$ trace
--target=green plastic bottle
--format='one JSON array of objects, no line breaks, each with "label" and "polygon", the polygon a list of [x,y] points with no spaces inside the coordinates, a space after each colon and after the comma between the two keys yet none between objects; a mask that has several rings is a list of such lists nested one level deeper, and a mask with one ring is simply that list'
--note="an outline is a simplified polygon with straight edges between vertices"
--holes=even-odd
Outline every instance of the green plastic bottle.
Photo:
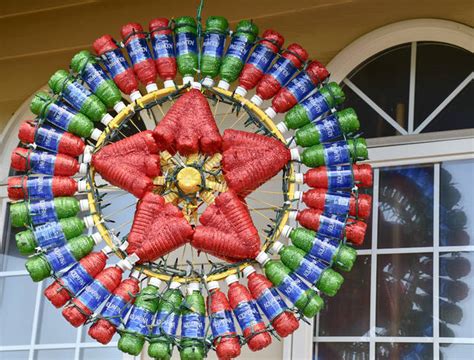
[{"label": "green plastic bottle", "polygon": [[280,242],[276,241],[272,246],[270,251],[275,254],[279,254],[281,262],[298,275],[310,283],[316,286],[322,292],[329,296],[335,296],[344,281],[342,276],[330,268],[329,265],[310,257],[306,257],[306,253],[302,250],[292,245],[286,246]]},{"label": "green plastic bottle", "polygon": [[194,17],[184,16],[176,19],[175,24],[176,50],[176,56],[178,69],[183,78],[183,83],[186,84],[192,82],[198,68],[198,55],[197,32],[197,26]]},{"label": "green plastic bottle", "polygon": [[129,354],[135,356],[139,355],[142,350],[145,343],[145,338],[149,335],[154,315],[158,309],[159,301],[159,288],[161,284],[161,280],[151,277],[149,281],[148,286],[143,289],[137,297],[131,310],[125,327],[125,331],[121,333],[121,337],[118,343],[118,347],[121,351]]},{"label": "green plastic bottle", "polygon": [[204,298],[200,291],[199,283],[193,282],[188,285],[187,294],[183,304],[180,348],[180,354],[181,360],[202,360],[206,354],[204,340],[205,342],[205,314],[206,316],[205,302]]},{"label": "green plastic bottle", "polygon": [[336,106],[343,103],[345,100],[345,95],[339,85],[335,82],[331,82],[324,86],[316,92],[309,96],[286,113],[284,121],[280,122],[277,127],[282,133],[286,132],[290,129],[298,129],[314,120],[315,120]]},{"label": "green plastic bottle", "polygon": [[204,78],[203,85],[211,87],[213,84],[213,78],[217,76],[221,65],[225,41],[228,30],[228,22],[226,18],[219,16],[209,16],[206,21],[206,28],[204,34],[201,61],[201,73]]},{"label": "green plastic bottle", "polygon": [[94,56],[88,50],[83,50],[75,54],[70,63],[71,69],[78,74],[81,78],[89,87],[96,96],[109,108],[113,108],[118,113],[123,110],[126,106],[122,101],[122,96],[118,87],[97,62]]},{"label": "green plastic bottle", "polygon": [[315,145],[306,149],[300,154],[297,148],[290,149],[291,159],[297,161],[301,162],[307,166],[312,168],[320,166],[324,166],[339,165],[351,163],[358,159],[368,159],[368,154],[367,145],[364,138],[353,139],[340,141],[324,144]]},{"label": "green plastic bottle", "polygon": [[85,211],[89,210],[89,204],[87,199],[78,200],[74,197],[58,197],[51,200],[41,200],[16,202],[10,206],[10,217],[12,226],[17,227],[21,227],[29,224],[32,225],[38,225],[50,222],[56,221],[59,219],[75,216],[81,211]]},{"label": "green plastic bottle", "polygon": [[95,128],[94,123],[87,117],[84,114],[77,112],[68,106],[58,101],[54,101],[47,93],[41,91],[36,93],[30,105],[30,110],[35,114],[44,118],[52,124],[77,136],[86,138],[90,137],[94,140],[97,140],[101,134],[100,130]]},{"label": "green plastic bottle", "polygon": [[100,243],[103,239],[99,233],[95,233],[89,236],[87,235],[81,235],[71,239],[63,246],[54,248],[52,251],[46,253],[42,253],[29,258],[26,262],[25,266],[31,277],[36,282],[41,281],[48,277],[53,273],[58,273],[81,259],[92,251],[95,245]]},{"label": "green plastic bottle", "polygon": [[333,141],[340,138],[345,134],[353,133],[360,128],[360,123],[356,114],[352,108],[348,108],[337,112],[317,122],[308,124],[297,130],[295,134],[295,140],[296,144],[302,147],[307,147]]},{"label": "green plastic bottle", "polygon": [[220,75],[221,79],[217,87],[228,90],[230,86],[230,83],[234,82],[239,76],[243,68],[249,53],[255,41],[259,31],[257,26],[251,20],[241,20],[238,24],[234,33],[233,33],[231,41],[222,62],[220,70]]},{"label": "green plastic bottle", "polygon": [[154,323],[154,327],[150,339],[150,344],[148,348],[148,355],[154,359],[163,360],[167,360],[171,359],[174,343],[169,339],[176,335],[181,311],[181,305],[183,301],[183,296],[179,288],[181,284],[177,282],[171,282],[170,286],[163,294],[160,301]]},{"label": "green plastic bottle", "polygon": [[24,255],[32,255],[37,247],[47,250],[64,245],[68,240],[76,237],[82,234],[86,227],[90,228],[94,226],[94,222],[92,216],[87,216],[82,219],[75,217],[61,219],[57,222],[48,223],[38,226],[33,230],[26,230],[18,233],[15,237],[17,247],[20,253]]},{"label": "green plastic bottle", "polygon": [[262,251],[257,255],[256,259],[262,266],[268,279],[277,287],[279,291],[285,295],[306,317],[312,318],[323,308],[324,303],[320,296],[313,290],[308,287],[305,283],[292,273],[290,269],[283,264],[283,262],[271,260],[266,253]]},{"label": "green plastic bottle", "polygon": [[106,126],[113,118],[111,115],[107,113],[107,108],[99,98],[77,81],[75,81],[70,77],[69,73],[64,70],[57,70],[51,77],[48,82],[49,86],[55,94],[60,94],[77,110],[86,116],[91,120],[95,122],[101,122]]}]

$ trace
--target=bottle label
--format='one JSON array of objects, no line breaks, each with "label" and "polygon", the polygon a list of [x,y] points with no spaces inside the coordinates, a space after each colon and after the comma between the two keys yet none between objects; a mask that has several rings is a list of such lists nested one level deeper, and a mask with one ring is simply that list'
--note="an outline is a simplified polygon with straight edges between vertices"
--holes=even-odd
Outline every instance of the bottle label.
[{"label": "bottle label", "polygon": [[28,179],[26,184],[28,196],[31,199],[52,199],[54,196],[52,189],[52,184],[53,180],[51,176],[44,176],[40,177],[36,177]]},{"label": "bottle label", "polygon": [[342,137],[343,134],[338,121],[337,116],[333,114],[319,121],[314,124],[320,135],[320,143],[328,142],[332,141],[338,138]]},{"label": "bottle label", "polygon": [[313,245],[308,254],[320,260],[327,262],[328,264],[332,264],[335,255],[339,246],[339,242],[337,240],[326,237],[317,234],[313,241]]},{"label": "bottle label", "polygon": [[75,82],[69,82],[63,91],[64,98],[77,110],[81,110],[84,104],[87,100],[92,94],[92,93],[80,84]]},{"label": "bottle label", "polygon": [[109,80],[108,76],[102,69],[99,64],[95,63],[88,63],[82,72],[81,76],[84,81],[95,94],[98,88],[104,83],[102,82]]},{"label": "bottle label", "polygon": [[230,44],[226,52],[226,56],[234,57],[238,59],[242,62],[246,62],[245,61],[252,45],[250,41],[246,36],[240,35],[233,36]]},{"label": "bottle label", "polygon": [[50,104],[46,113],[46,119],[54,125],[62,129],[67,131],[70,123],[72,119],[75,115],[75,112],[70,108],[63,104],[57,103]]},{"label": "bottle label", "polygon": [[318,232],[324,235],[332,237],[339,239],[343,238],[345,225],[344,220],[335,216],[328,217],[324,215],[320,215]]},{"label": "bottle label", "polygon": [[146,39],[140,38],[136,38],[128,42],[126,46],[127,51],[131,60],[132,64],[136,64],[151,58],[151,54],[147,44]]},{"label": "bottle label", "polygon": [[181,336],[189,338],[203,338],[205,330],[205,317],[201,314],[193,312],[189,313],[183,315],[182,320],[182,327]]},{"label": "bottle label", "polygon": [[55,273],[59,272],[64,269],[76,262],[76,260],[71,251],[68,244],[54,248],[52,251],[45,254],[46,259]]},{"label": "bottle label", "polygon": [[275,57],[275,53],[269,48],[262,44],[258,44],[248,59],[247,63],[253,65],[263,73],[265,73],[268,68]]},{"label": "bottle label", "polygon": [[337,142],[323,144],[323,150],[325,162],[326,165],[333,165],[351,163],[351,156],[348,145],[346,141],[339,141]]},{"label": "bottle label", "polygon": [[84,268],[80,263],[78,263],[65,273],[65,275],[61,278],[66,288],[74,295],[78,293],[82,289],[89,284],[94,280],[92,277]]},{"label": "bottle label", "polygon": [[295,272],[310,283],[312,284],[316,284],[320,277],[323,271],[327,269],[327,265],[321,262],[312,260],[312,259],[304,257],[301,262],[299,266],[295,271]]},{"label": "bottle label", "polygon": [[203,46],[203,55],[217,58],[221,58],[224,52],[224,48],[225,34],[211,33],[207,33],[204,35]]},{"label": "bottle label", "polygon": [[101,311],[101,316],[103,317],[116,327],[120,325],[123,318],[126,314],[127,311],[130,306],[130,304],[126,302],[123,298],[117,295],[111,295],[105,304]]},{"label": "bottle label", "polygon": [[173,38],[171,34],[160,34],[154,33],[151,39],[152,43],[152,47],[155,59],[166,58],[175,58],[174,45]]},{"label": "bottle label", "polygon": [[301,71],[295,78],[291,80],[287,86],[287,90],[293,95],[298,102],[307,96],[311,91],[315,89],[315,85],[311,79],[305,71]]},{"label": "bottle label", "polygon": [[279,86],[284,86],[291,78],[297,70],[297,69],[292,61],[284,57],[280,57],[271,68],[267,74],[271,76],[281,85]]},{"label": "bottle label", "polygon": [[125,327],[128,331],[140,334],[145,336],[149,335],[154,313],[146,309],[135,306],[132,309]]},{"label": "bottle label", "polygon": [[243,331],[248,328],[252,327],[263,321],[261,317],[254,300],[250,301],[244,301],[238,304],[236,308],[233,310],[238,322],[240,326]]},{"label": "bottle label", "polygon": [[54,175],[54,168],[56,156],[46,152],[35,152],[30,152],[29,159],[30,166],[32,172],[40,174]]},{"label": "bottle label", "polygon": [[344,165],[340,166],[329,166],[326,168],[328,181],[328,189],[345,189],[352,188],[354,184],[353,179],[351,168],[351,165]]},{"label": "bottle label", "polygon": [[159,336],[165,334],[171,336],[176,336],[179,319],[179,314],[173,312],[163,311],[159,311],[155,319],[155,322],[153,330],[153,334]]},{"label": "bottle label", "polygon": [[177,41],[176,45],[177,55],[178,57],[182,55],[190,53],[193,54],[197,54],[198,50],[197,49],[197,44],[196,37],[197,36],[192,33],[185,32],[183,33],[178,33],[177,36]]},{"label": "bottle label", "polygon": [[37,241],[38,246],[44,249],[47,249],[64,245],[67,240],[61,226],[57,221],[53,223],[49,223],[42,225],[38,226],[34,231],[34,235]]},{"label": "bottle label", "polygon": [[95,280],[87,286],[82,293],[78,296],[78,300],[88,309],[94,312],[101,304],[110,294],[108,290],[99,281]]},{"label": "bottle label", "polygon": [[261,295],[257,298],[257,302],[260,308],[263,312],[269,321],[271,321],[287,309],[286,305],[274,287],[269,289],[265,289]]},{"label": "bottle label", "polygon": [[289,274],[284,277],[282,282],[277,286],[278,290],[282,292],[289,300],[293,304],[297,302],[299,298],[303,295],[305,291],[309,289],[307,285],[293,274]]},{"label": "bottle label", "polygon": [[109,51],[103,54],[104,62],[110,74],[113,79],[118,75],[126,71],[129,67],[127,62],[121,51],[122,50],[118,48],[111,51]]},{"label": "bottle label", "polygon": [[214,338],[221,336],[230,334],[231,333],[235,335],[236,331],[231,311],[227,310],[224,310],[213,313],[210,318],[211,326],[212,333]]},{"label": "bottle label", "polygon": [[58,219],[55,208],[54,204],[54,200],[42,200],[44,199],[30,202],[29,207],[29,212],[32,225],[37,225],[46,223],[51,222],[56,222]]},{"label": "bottle label", "polygon": [[346,216],[349,212],[350,208],[350,194],[342,192],[332,192],[328,191],[325,196],[324,212],[329,214],[333,214],[342,216]]},{"label": "bottle label", "polygon": [[304,100],[301,104],[305,110],[308,117],[311,122],[315,124],[315,120],[316,120],[322,115],[330,110],[330,109],[324,97],[321,93],[318,92]]},{"label": "bottle label", "polygon": [[63,134],[63,132],[45,124],[37,128],[35,136],[35,141],[36,145],[46,150],[56,153],[58,152],[59,143]]}]

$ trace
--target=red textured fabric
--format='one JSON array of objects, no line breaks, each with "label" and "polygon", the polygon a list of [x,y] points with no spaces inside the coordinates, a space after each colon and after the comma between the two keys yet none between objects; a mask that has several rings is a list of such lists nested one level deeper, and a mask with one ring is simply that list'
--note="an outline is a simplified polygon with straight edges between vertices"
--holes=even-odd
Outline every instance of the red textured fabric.
[{"label": "red textured fabric", "polygon": [[[61,137],[58,146],[58,153],[69,155],[73,157],[77,157],[83,153],[85,148],[85,144],[83,140],[77,136],[67,132],[64,132]],[[31,144],[35,142],[36,127],[35,124],[30,121],[26,121],[21,124],[18,135],[20,141],[27,144]]]},{"label": "red textured fabric", "polygon": [[151,193],[147,193],[139,203],[136,210],[132,227],[128,239],[129,245],[126,251],[130,254],[134,253],[138,255],[141,262],[152,261],[176,249],[189,241],[193,233],[193,229],[184,217],[181,211],[174,205],[170,203],[166,204],[163,198],[159,195]]},{"label": "red textured fabric", "polygon": [[[132,68],[128,68],[127,70],[121,73],[116,75],[113,79],[114,81],[122,92],[129,95],[133,92],[138,90],[138,82],[135,76],[134,72]],[[104,35],[94,41],[93,46],[95,52],[100,56],[109,51],[119,49],[111,35]]]},{"label": "red textured fabric", "polygon": [[276,139],[257,134],[236,130],[228,129],[224,131],[223,142],[223,156],[222,167],[227,185],[241,196],[246,196],[278,173],[291,158],[290,151],[281,142]]},{"label": "red textured fabric", "polygon": [[[252,335],[255,333],[265,330],[266,326],[264,322],[260,322],[246,329],[243,329],[243,335],[247,341],[248,347],[253,351],[258,351],[270,345],[272,341],[272,339],[268,332],[263,332],[258,334]],[[228,297],[230,305],[234,310],[241,302],[250,302],[254,300],[248,289],[244,286],[238,282],[234,282],[229,286],[228,293]]]},{"label": "red textured fabric", "polygon": [[[172,80],[176,77],[177,71],[177,65],[175,57],[165,57],[163,58],[155,59],[155,63],[158,73],[159,77],[163,80]],[[169,19],[165,18],[157,18],[150,21],[149,26],[150,36],[155,37],[159,35],[169,35],[173,33],[170,27],[170,23]]]},{"label": "red textured fabric", "polygon": [[[345,229],[346,236],[347,240],[351,242],[356,245],[360,245],[363,243],[367,226],[367,224],[361,221],[357,220],[349,219],[346,224]],[[309,208],[298,212],[296,219],[301,225],[311,230],[318,231],[320,223],[320,216],[324,213],[320,210],[311,208]]]},{"label": "red textured fabric", "polygon": [[209,206],[199,219],[201,226],[197,226],[191,243],[196,249],[206,252],[232,262],[239,261],[243,259],[254,259],[260,250],[260,239],[257,230],[253,224],[250,214],[244,200],[240,199],[233,191],[228,191],[219,195],[216,199],[214,204]]},{"label": "red textured fabric", "polygon": [[[361,219],[367,219],[370,215],[372,203],[372,196],[365,194],[358,194],[358,198],[356,199],[354,194],[351,194],[349,205],[349,214],[352,216],[356,216]],[[303,193],[302,200],[307,206],[315,209],[324,210],[327,190],[325,189],[311,189]]]},{"label": "red textured fabric", "polygon": [[[54,163],[54,175],[67,176],[72,176],[76,174],[79,170],[79,165],[78,161],[74,158],[68,155],[62,154],[53,155],[56,159]],[[11,167],[18,171],[27,171],[31,169],[30,164],[29,158],[29,154],[36,151],[30,151],[24,148],[17,147],[16,149],[12,151],[11,158]]]},{"label": "red textured fabric", "polygon": [[[64,285],[63,281],[59,278],[47,287],[44,292],[45,297],[57,308],[62,307],[71,297],[69,292],[63,287]],[[106,265],[107,257],[102,251],[90,253],[79,261],[81,265],[91,277],[94,277],[102,271]]]},{"label": "red textured fabric", "polygon": [[[70,196],[74,195],[77,191],[77,182],[73,178],[67,177],[57,176],[52,177],[52,192],[55,197],[66,196]],[[24,199],[29,196],[27,187],[27,183],[28,177],[24,176],[17,176],[13,177],[8,177],[8,197],[12,200],[20,200]]]},{"label": "red textured fabric", "polygon": [[[252,64],[246,63],[240,75],[239,80],[239,85],[248,90],[252,89],[256,86],[263,76],[264,74],[263,72]],[[284,42],[284,37],[279,33],[274,30],[268,29],[262,34],[262,38],[260,41],[260,43],[272,51],[273,54],[277,53],[282,46]]]},{"label": "red textured fabric", "polygon": [[[216,353],[219,359],[230,359],[235,358],[239,356],[241,352],[241,348],[238,337],[234,336],[237,334],[235,332],[231,333],[223,334],[224,336],[220,338],[214,340],[214,344],[216,347]],[[209,306],[211,314],[214,314],[221,311],[233,311],[226,296],[223,292],[218,289],[213,289],[215,290],[211,290],[208,299]],[[227,337],[224,335],[231,335]]]},{"label": "red textured fabric", "polygon": [[[270,99],[277,94],[277,93],[284,84],[281,84],[272,76],[266,73],[260,81],[257,86],[256,92],[259,97],[264,100]],[[288,46],[287,50],[283,51],[282,57],[286,58],[291,60],[295,66],[295,70],[301,68],[303,64],[308,58],[308,53],[298,44],[295,43]],[[293,55],[297,54],[298,56]]]},{"label": "red textured fabric", "polygon": [[[94,339],[103,344],[109,343],[116,332],[116,327],[109,321],[105,319],[100,319],[89,328],[88,334]],[[135,299],[134,296],[140,291],[138,279],[132,277],[122,281],[118,287],[113,291],[113,295],[119,296],[126,303],[133,303]]]},{"label": "red textured fabric", "polygon": [[[270,322],[279,336],[284,337],[288,336],[298,329],[299,325],[299,321],[291,311],[285,311],[278,315]],[[264,275],[256,272],[252,272],[248,277],[248,283],[247,285],[254,299],[259,298],[265,290],[272,289],[273,285]]]},{"label": "red textured fabric", "polygon": [[[157,75],[154,61],[151,57],[133,65],[133,70],[142,84],[146,85],[155,83]],[[124,45],[128,45],[132,40],[137,39],[146,39],[143,29],[141,25],[137,23],[129,23],[121,27],[121,35],[123,40],[127,39]]]},{"label": "red textured fabric", "polygon": [[[304,175],[304,183],[311,187],[318,188],[328,188],[328,183],[327,168],[323,166],[308,170]],[[354,179],[358,186],[362,188],[367,188],[372,187],[373,183],[373,178],[372,169],[369,164],[362,164],[360,165],[353,165]]]},{"label": "red textured fabric", "polygon": [[[273,99],[272,102],[272,108],[278,113],[282,113],[286,112],[296,105],[298,101],[290,91],[285,87],[280,89]],[[329,77],[329,73],[325,67],[322,64],[315,60],[312,60],[309,64],[305,70],[304,70],[316,88],[320,84],[327,78]]]},{"label": "red textured fabric", "polygon": [[220,135],[211,110],[207,100],[203,94],[197,89],[191,89],[177,100],[170,109],[154,130],[154,135],[161,150],[167,150],[173,154],[177,151],[182,155],[188,155],[200,152],[208,154],[213,154],[221,151],[222,139]]},{"label": "red textured fabric", "polygon": [[153,179],[161,174],[160,163],[160,157],[158,153],[158,148],[151,131],[147,130],[106,146],[92,156],[92,164],[102,177],[113,185],[117,186],[129,192],[139,198],[143,197],[146,193],[154,188]]},{"label": "red textured fabric", "polygon": [[[75,298],[63,309],[62,314],[69,323],[75,327],[77,327],[85,323],[88,318],[92,315],[95,309],[90,309],[85,305],[77,298]],[[94,278],[98,282],[111,293],[116,289],[119,284],[120,284],[123,272],[119,267],[113,266],[115,267],[110,267],[102,271]]]}]

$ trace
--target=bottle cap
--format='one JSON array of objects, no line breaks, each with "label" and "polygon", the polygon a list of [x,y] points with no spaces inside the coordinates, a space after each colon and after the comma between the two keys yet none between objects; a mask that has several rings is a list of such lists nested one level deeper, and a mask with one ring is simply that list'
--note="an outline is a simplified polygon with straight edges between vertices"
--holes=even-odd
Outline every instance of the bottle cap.
[{"label": "bottle cap", "polygon": [[77,183],[78,192],[86,192],[87,190],[87,181],[85,180],[79,180]]},{"label": "bottle cap", "polygon": [[202,85],[208,87],[212,87],[214,85],[214,81],[213,80],[211,77],[207,77],[202,81]]},{"label": "bottle cap", "polygon": [[124,271],[129,270],[130,270],[134,267],[133,266],[127,259],[122,259],[115,265]]},{"label": "bottle cap", "polygon": [[298,161],[302,160],[301,159],[299,152],[300,151],[296,148],[291,148],[293,149],[290,149],[291,160]]},{"label": "bottle cap", "polygon": [[89,203],[88,199],[81,199],[79,202],[79,206],[81,211],[87,211],[91,208],[89,208]]},{"label": "bottle cap", "polygon": [[278,130],[283,134],[287,132],[289,130],[286,124],[283,121],[281,122],[276,125]]},{"label": "bottle cap", "polygon": [[294,192],[294,199],[297,200],[301,200],[302,198],[303,193],[302,191],[298,191],[298,190]]},{"label": "bottle cap", "polygon": [[289,238],[291,233],[291,231],[294,229],[290,226],[286,225],[283,226],[285,227],[283,227],[281,235],[285,238]]},{"label": "bottle cap", "polygon": [[217,87],[222,89],[224,90],[228,90],[230,88],[230,84],[226,81],[224,80],[220,80],[217,86]]},{"label": "bottle cap", "polygon": [[272,107],[270,107],[265,110],[265,114],[272,119],[276,116],[277,113],[276,112]]},{"label": "bottle cap", "polygon": [[89,153],[84,152],[82,159],[82,162],[85,163],[90,163],[92,158],[92,155]]},{"label": "bottle cap", "polygon": [[228,286],[235,282],[238,282],[239,280],[237,276],[233,274],[231,275],[229,275],[225,280],[225,281]]},{"label": "bottle cap", "polygon": [[191,88],[199,90],[203,89],[202,88],[202,87],[201,83],[194,81],[192,82],[191,83]]},{"label": "bottle cap", "polygon": [[127,259],[133,264],[134,264],[140,260],[140,259],[134,252],[134,254],[127,256]]},{"label": "bottle cap", "polygon": [[91,236],[95,243],[95,244],[99,244],[103,239],[100,233],[98,232],[96,232],[91,235]]},{"label": "bottle cap", "polygon": [[124,102],[122,101],[120,101],[113,106],[113,107],[116,112],[119,113],[126,108],[126,106]]},{"label": "bottle cap", "polygon": [[150,93],[158,90],[158,87],[156,83],[149,83],[151,84],[147,84],[145,88],[146,88],[147,93]]},{"label": "bottle cap", "polygon": [[173,80],[165,80],[164,83],[164,88],[174,88],[175,86],[175,84]]},{"label": "bottle cap", "polygon": [[345,134],[357,131],[360,127],[360,123],[357,115],[353,108],[349,108],[336,112],[336,115],[338,119],[338,121],[342,130]]},{"label": "bottle cap", "polygon": [[290,211],[289,214],[289,220],[297,221],[296,220],[298,212],[296,211]]},{"label": "bottle cap", "polygon": [[268,250],[273,254],[278,254],[283,247],[284,246],[281,242],[277,241],[271,246],[272,247]]},{"label": "bottle cap", "polygon": [[300,173],[295,173],[294,176],[294,182],[296,183],[303,184],[304,182],[304,174]]},{"label": "bottle cap", "polygon": [[245,97],[247,93],[247,91],[244,87],[240,86],[239,86],[235,89],[235,93],[240,96]]},{"label": "bottle cap", "polygon": [[194,81],[194,77],[192,76],[184,76],[183,79],[183,85],[187,85],[187,84],[192,82]]},{"label": "bottle cap", "polygon": [[150,277],[148,283],[148,285],[155,286],[153,287],[159,288],[162,282],[161,280],[155,277]]},{"label": "bottle cap", "polygon": [[141,272],[137,270],[133,270],[130,275],[130,277],[132,277],[136,279],[140,279],[142,277],[142,273]]},{"label": "bottle cap", "polygon": [[178,289],[181,285],[181,283],[174,281],[170,283],[169,288],[172,289]]},{"label": "bottle cap", "polygon": [[290,137],[285,140],[287,145],[291,148],[295,148],[298,144],[296,142],[294,137]]},{"label": "bottle cap", "polygon": [[216,281],[210,281],[207,285],[209,291],[216,289],[219,289],[220,287],[218,282]]},{"label": "bottle cap", "polygon": [[244,276],[247,277],[251,274],[257,271],[255,269],[253,266],[248,266],[244,268],[243,271]]},{"label": "bottle cap", "polygon": [[82,153],[87,154],[92,154],[95,148],[93,147],[95,146],[90,145],[86,145],[84,149],[84,152]]},{"label": "bottle cap", "polygon": [[102,134],[102,131],[98,130],[100,129],[95,128],[92,132],[90,136],[90,138],[94,140],[95,141],[97,141]]},{"label": "bottle cap", "polygon": [[[125,251],[127,248],[129,244],[128,241],[124,241],[119,247],[120,250]],[[129,257],[129,262],[130,260],[133,264],[134,263],[139,260],[133,260],[136,258],[132,256],[136,254],[134,254]]]},{"label": "bottle cap", "polygon": [[86,174],[88,170],[88,164],[86,163],[81,163],[79,166],[79,173],[82,174]]},{"label": "bottle cap", "polygon": [[263,102],[262,97],[261,99],[258,95],[254,95],[251,99],[250,101],[256,105],[257,106],[261,106],[261,105]]},{"label": "bottle cap", "polygon": [[113,117],[109,114],[107,113],[102,117],[101,122],[101,123],[105,125],[106,127],[113,119]]},{"label": "bottle cap", "polygon": [[132,102],[134,102],[142,97],[141,93],[137,90],[133,91],[130,95],[130,98]]},{"label": "bottle cap", "polygon": [[91,228],[95,226],[93,219],[93,218],[90,214],[89,216],[85,216],[83,219],[83,221],[85,225],[87,228]]},{"label": "bottle cap", "polygon": [[195,291],[200,291],[200,286],[199,282],[192,282],[188,284],[187,291],[188,294],[192,294]]},{"label": "bottle cap", "polygon": [[107,257],[112,253],[112,249],[108,246],[104,246],[101,250]]},{"label": "bottle cap", "polygon": [[256,260],[256,261],[262,265],[265,265],[270,259],[268,255],[268,254],[263,251],[262,251],[257,255]]}]

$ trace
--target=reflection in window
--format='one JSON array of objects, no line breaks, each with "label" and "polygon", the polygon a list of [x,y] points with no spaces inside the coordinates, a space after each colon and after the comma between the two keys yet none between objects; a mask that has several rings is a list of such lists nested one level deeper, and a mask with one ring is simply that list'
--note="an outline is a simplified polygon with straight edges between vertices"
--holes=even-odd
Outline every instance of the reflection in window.
[{"label": "reflection in window", "polygon": [[369,359],[369,343],[339,343],[318,343],[317,358],[315,355],[314,359],[322,360],[335,359],[367,360]]},{"label": "reflection in window", "polygon": [[430,343],[380,343],[376,345],[377,359],[380,360],[407,359],[433,359],[433,345]]}]

